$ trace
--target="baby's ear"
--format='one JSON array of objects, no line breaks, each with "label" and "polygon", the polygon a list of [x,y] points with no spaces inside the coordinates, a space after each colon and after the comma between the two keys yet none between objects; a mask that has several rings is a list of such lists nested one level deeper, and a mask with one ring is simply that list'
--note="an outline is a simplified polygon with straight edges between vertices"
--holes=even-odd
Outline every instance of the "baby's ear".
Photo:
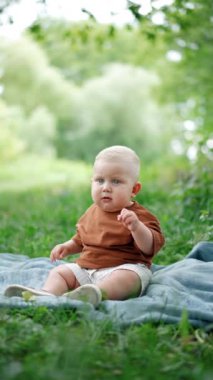
[{"label": "baby's ear", "polygon": [[133,187],[132,191],[132,195],[133,197],[136,196],[141,189],[142,188],[142,184],[140,182],[136,182]]}]

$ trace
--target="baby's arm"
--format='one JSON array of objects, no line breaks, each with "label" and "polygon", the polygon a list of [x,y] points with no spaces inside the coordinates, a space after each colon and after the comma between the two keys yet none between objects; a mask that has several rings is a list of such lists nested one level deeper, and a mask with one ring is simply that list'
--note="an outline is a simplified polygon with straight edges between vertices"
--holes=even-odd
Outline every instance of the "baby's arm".
[{"label": "baby's arm", "polygon": [[51,252],[50,257],[51,261],[54,261],[62,259],[71,254],[73,254],[78,253],[82,251],[82,246],[79,245],[72,239],[63,243],[56,245]]},{"label": "baby's arm", "polygon": [[152,233],[149,228],[146,227],[145,224],[140,221],[135,213],[135,212],[128,210],[124,208],[118,216],[118,220],[122,222],[126,228],[127,227],[130,230],[134,240],[137,245],[144,253],[148,255],[152,253],[153,245],[153,237]]}]

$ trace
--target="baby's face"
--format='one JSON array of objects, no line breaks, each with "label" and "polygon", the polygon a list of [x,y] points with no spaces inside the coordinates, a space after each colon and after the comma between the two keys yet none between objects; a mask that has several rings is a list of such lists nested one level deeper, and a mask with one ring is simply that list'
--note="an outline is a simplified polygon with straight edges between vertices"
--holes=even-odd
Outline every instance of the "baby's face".
[{"label": "baby's face", "polygon": [[95,163],[93,172],[92,183],[92,188],[91,190],[94,203],[98,205],[102,209],[105,211],[110,212],[120,211],[122,208],[130,206],[132,203],[131,197],[135,195],[134,192],[134,186],[135,182],[131,173],[131,169],[129,164],[118,161],[114,162],[100,159]]}]

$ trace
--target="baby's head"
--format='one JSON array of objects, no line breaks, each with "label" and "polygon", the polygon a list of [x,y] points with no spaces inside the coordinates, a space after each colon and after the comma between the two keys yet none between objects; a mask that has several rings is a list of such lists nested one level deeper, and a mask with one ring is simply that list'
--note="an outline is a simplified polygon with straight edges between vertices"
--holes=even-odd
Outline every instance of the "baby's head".
[{"label": "baby's head", "polygon": [[112,146],[103,150],[96,156],[93,168],[92,186],[91,190],[94,203],[100,207],[105,211],[112,212],[121,210],[132,205],[132,198],[141,190],[141,185],[138,181],[140,166],[140,160],[133,150],[124,146]]},{"label": "baby's head", "polygon": [[140,160],[136,153],[130,148],[125,146],[116,145],[114,146],[108,147],[104,149],[98,153],[95,159],[94,165],[94,169],[95,169],[96,164],[102,161],[106,162],[119,164],[125,167],[126,171],[128,174],[133,180],[133,182],[137,182],[139,177],[140,169]]}]

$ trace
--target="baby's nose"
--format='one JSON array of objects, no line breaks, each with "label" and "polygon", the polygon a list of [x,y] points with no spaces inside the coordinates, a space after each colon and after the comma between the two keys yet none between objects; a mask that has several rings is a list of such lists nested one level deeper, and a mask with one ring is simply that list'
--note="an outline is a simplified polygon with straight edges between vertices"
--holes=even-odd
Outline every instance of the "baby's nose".
[{"label": "baby's nose", "polygon": [[109,181],[105,181],[103,185],[103,190],[106,191],[110,191],[111,189],[110,182]]}]

